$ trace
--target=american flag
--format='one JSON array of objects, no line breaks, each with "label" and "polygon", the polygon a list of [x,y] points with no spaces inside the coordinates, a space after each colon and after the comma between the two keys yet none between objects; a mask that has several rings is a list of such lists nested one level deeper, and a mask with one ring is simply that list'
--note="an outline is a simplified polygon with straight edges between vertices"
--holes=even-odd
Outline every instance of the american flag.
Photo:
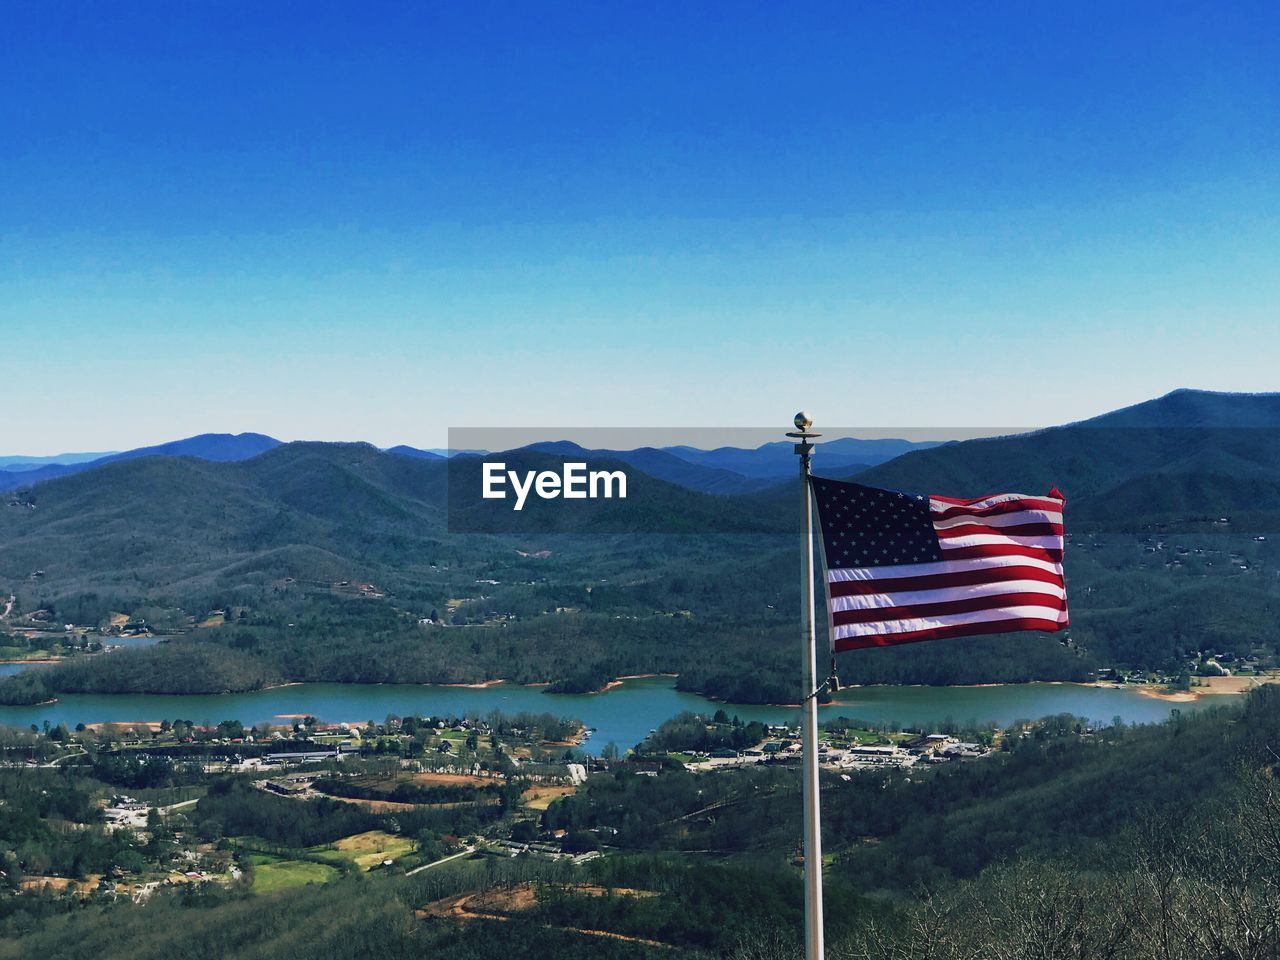
[{"label": "american flag", "polygon": [[1054,488],[1046,497],[1007,493],[967,500],[900,492],[814,477],[812,483],[825,556],[832,645],[838,651],[963,636],[1028,630],[1053,632],[1069,626],[1063,565],[1063,496]]}]

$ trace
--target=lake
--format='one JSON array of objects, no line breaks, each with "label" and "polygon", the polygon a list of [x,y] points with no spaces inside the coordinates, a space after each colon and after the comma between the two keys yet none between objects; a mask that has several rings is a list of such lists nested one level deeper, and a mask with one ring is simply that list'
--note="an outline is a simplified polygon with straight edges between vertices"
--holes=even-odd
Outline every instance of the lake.
[{"label": "lake", "polygon": [[12,675],[26,669],[35,669],[51,665],[47,663],[15,662],[10,663],[0,663],[0,677]]},{"label": "lake", "polygon": [[[603,694],[543,694],[542,688],[503,684],[480,688],[424,685],[370,685],[331,683],[305,683],[246,693],[214,695],[117,695],[67,694],[50,704],[16,707],[0,706],[0,725],[59,724],[184,719],[200,724],[235,718],[247,724],[288,722],[289,715],[312,715],[326,722],[382,721],[388,714],[486,714],[495,709],[504,712],[546,712],[577,719],[598,732],[583,746],[595,754],[611,741],[623,748],[634,746],[663,721],[685,710],[709,714],[721,708],[744,719],[778,723],[797,720],[800,712],[794,708],[721,703],[675,689],[672,678],[631,679]],[[1066,712],[1108,724],[1117,715],[1130,724],[1165,720],[1172,709],[1193,710],[1232,699],[1212,696],[1180,705],[1142,695],[1139,691],[1050,682],[978,687],[860,687],[842,691],[837,702],[821,707],[820,717],[844,716],[876,722],[896,722],[904,726],[932,726],[950,720],[962,725],[990,721],[1001,725]]]},{"label": "lake", "polygon": [[[138,636],[134,637],[112,637],[105,640],[106,646],[126,649],[135,649],[153,645],[163,640],[169,640],[167,636]],[[41,667],[50,665],[49,663],[31,662],[0,662],[0,677],[12,675],[24,669]],[[50,633],[50,636],[61,636],[61,634],[55,635]]]}]

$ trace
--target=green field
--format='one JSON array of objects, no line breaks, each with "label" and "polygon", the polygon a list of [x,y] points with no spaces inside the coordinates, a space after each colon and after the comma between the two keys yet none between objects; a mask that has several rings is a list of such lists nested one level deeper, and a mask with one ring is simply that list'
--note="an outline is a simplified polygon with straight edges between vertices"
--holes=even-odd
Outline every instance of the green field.
[{"label": "green field", "polygon": [[254,852],[249,855],[254,867],[254,878],[253,891],[261,895],[313,884],[323,884],[338,877],[337,868],[314,862],[284,859],[267,854]]},{"label": "green field", "polygon": [[822,738],[824,742],[837,741],[848,741],[859,745],[876,744],[886,739],[892,741],[909,738],[904,735],[893,733],[888,734],[871,730],[849,728],[848,732],[842,731],[838,734],[825,733]]},{"label": "green field", "polygon": [[683,764],[687,764],[696,762],[696,754],[689,752],[671,752],[666,755],[671,759]]},{"label": "green field", "polygon": [[410,839],[376,830],[350,836],[337,841],[334,845],[311,848],[310,852],[324,859],[335,861],[345,861],[353,863],[361,869],[367,871],[378,865],[385,859],[395,860],[413,852],[415,845]]},{"label": "green field", "polygon": [[40,660],[56,656],[54,652],[46,648],[32,649],[26,646],[0,646],[0,660],[9,661]]}]

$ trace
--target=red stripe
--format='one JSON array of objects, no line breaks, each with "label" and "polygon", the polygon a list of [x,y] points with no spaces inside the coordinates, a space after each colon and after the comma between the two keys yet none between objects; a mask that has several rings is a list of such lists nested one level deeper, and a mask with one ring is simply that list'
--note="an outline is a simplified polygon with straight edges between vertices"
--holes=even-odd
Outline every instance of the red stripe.
[{"label": "red stripe", "polygon": [[[956,498],[935,494],[929,494],[929,499],[957,506],[965,507],[997,497],[1010,496],[1010,492],[1006,491],[1002,493],[991,493],[983,496],[971,498]],[[1066,502],[1064,498],[1055,497],[1056,488],[1047,495],[1048,499],[1052,499],[1059,504]],[[1047,499],[1032,495],[1012,495],[1024,500]]]},{"label": "red stripe", "polygon": [[923,618],[1019,606],[1039,606],[1056,610],[1067,610],[1067,604],[1065,598],[1039,593],[1013,593],[1007,594],[968,598],[946,601],[891,607],[837,611],[832,614],[832,623],[837,626],[859,623],[874,623]]},{"label": "red stripe", "polygon": [[1026,510],[1040,510],[1054,512],[1062,512],[1063,502],[1051,500],[1028,498],[1003,502],[983,508],[977,508],[951,505],[941,510],[931,509],[932,520],[950,519],[959,516],[987,517]]},{"label": "red stripe", "polygon": [[867,580],[841,580],[829,583],[828,588],[831,597],[872,594],[888,594],[906,591],[940,589],[1022,580],[1031,580],[1065,587],[1064,578],[1056,573],[1032,566],[1006,566],[1002,567],[987,567],[966,571],[908,577]]},{"label": "red stripe", "polygon": [[967,524],[936,530],[938,537],[943,540],[972,535],[1033,536],[1063,536],[1063,524],[1040,521],[1031,523],[1003,526],[990,526],[979,523]]},{"label": "red stripe", "polygon": [[1014,556],[1025,557],[1056,563],[1062,562],[1063,550],[1009,543],[1011,544],[987,544],[948,548],[944,545],[942,551],[942,559],[946,561]]},{"label": "red stripe", "polygon": [[835,640],[834,649],[838,652],[875,647],[892,646],[931,640],[1022,631],[1057,632],[1070,624],[1034,618],[1021,618],[994,622],[955,625],[903,633],[850,637]]}]

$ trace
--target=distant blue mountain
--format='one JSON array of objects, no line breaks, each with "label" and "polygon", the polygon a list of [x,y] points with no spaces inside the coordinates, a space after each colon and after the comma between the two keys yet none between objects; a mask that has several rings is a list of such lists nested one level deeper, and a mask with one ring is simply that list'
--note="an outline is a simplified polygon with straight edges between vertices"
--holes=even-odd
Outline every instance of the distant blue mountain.
[{"label": "distant blue mountain", "polygon": [[[727,495],[751,493],[766,489],[793,478],[797,465],[792,445],[787,442],[770,443],[755,449],[724,447],[709,451],[687,446],[661,448],[643,447],[630,450],[589,449],[569,441],[543,441],[524,448],[563,457],[600,458],[623,462],[652,477],[700,492]],[[820,445],[821,465],[826,470],[854,473],[894,458],[902,453],[937,446],[934,442],[916,443],[900,439],[878,440],[840,439]]]},{"label": "distant blue mountain", "polygon": [[[723,494],[751,493],[790,478],[797,468],[790,443],[771,443],[755,449],[724,447],[708,451],[690,447],[653,448],[645,447],[627,451],[589,450],[568,441],[549,441],[531,445],[532,450],[568,456],[592,456],[624,462],[651,476],[700,492]],[[0,465],[0,491],[9,491],[110,463],[150,456],[189,457],[210,461],[242,461],[279,447],[282,441],[258,433],[236,434],[205,434],[167,443],[73,461],[66,459],[37,463],[41,458],[8,457],[5,462],[18,462],[18,467]],[[820,446],[822,468],[850,473],[887,461],[904,452],[936,445],[898,440],[870,440],[838,439]],[[429,461],[443,460],[449,456],[486,454],[478,450],[451,451],[398,445],[384,451],[394,455]],[[67,458],[92,456],[72,454]]]},{"label": "distant blue mountain", "polygon": [[1111,427],[1246,428],[1280,428],[1280,393],[1258,393],[1254,394],[1207,391],[1183,388],[1160,397],[1110,412],[1070,426]]},{"label": "distant blue mountain", "polygon": [[1139,523],[1173,523],[1210,513],[1266,534],[1274,532],[1280,491],[1280,394],[1237,394],[1184,389],[1090,419],[1013,436],[979,439],[910,453],[858,475],[859,482],[886,488],[966,496],[997,490],[1045,491],[1054,485],[1066,495],[1075,521],[1088,520],[1125,530]]},{"label": "distant blue mountain", "polygon": [[83,463],[101,459],[114,454],[118,451],[102,451],[100,452],[71,452],[48,456],[6,456],[0,457],[0,471],[17,472],[38,469],[44,466]]},{"label": "distant blue mountain", "polygon": [[645,447],[625,451],[584,448],[570,441],[550,441],[533,444],[526,448],[558,456],[608,459],[623,462],[652,477],[705,493],[726,494],[750,493],[775,484],[775,479],[748,477],[734,471],[694,463],[657,448]]},{"label": "distant blue mountain", "polygon": [[282,441],[257,433],[205,434],[153,446],[100,456],[96,459],[79,462],[55,462],[29,469],[0,470],[0,491],[9,491],[51,479],[85,471],[108,463],[150,456],[189,457],[203,460],[224,462],[246,460],[280,446]]},{"label": "distant blue mountain", "polygon": [[89,466],[89,463],[75,464],[52,463],[32,469],[12,471],[8,470],[0,470],[0,491],[8,491],[74,473]]},{"label": "distant blue mountain", "polygon": [[153,446],[140,448],[107,456],[84,466],[148,456],[188,456],[210,461],[225,462],[244,460],[280,446],[282,442],[266,435],[254,433],[235,434],[204,434]]},{"label": "distant blue mountain", "polygon": [[[772,442],[752,449],[726,446],[708,450],[688,446],[644,447],[631,450],[592,450],[568,441],[548,441],[530,445],[528,449],[559,456],[607,459],[628,464],[649,476],[700,492],[727,495],[753,493],[793,478],[797,468],[791,442]],[[956,490],[975,485],[996,459],[992,452],[1022,442],[1022,438],[1004,438],[1007,443],[989,441],[959,445],[891,439],[843,438],[820,442],[815,455],[815,468],[824,476],[851,476],[865,471],[887,485],[925,479],[914,474],[933,475],[924,467],[948,465],[952,474],[963,462],[968,472],[962,476],[940,475],[937,480],[955,481]],[[1167,395],[1075,424],[1039,431],[1026,437],[1074,436],[1083,427],[1280,427],[1280,394],[1234,394],[1179,389]],[[0,491],[10,491],[114,462],[151,456],[188,457],[209,461],[244,461],[282,446],[280,441],[260,433],[206,434],[153,446],[112,454],[66,454],[55,457],[0,457]],[[487,451],[424,449],[399,444],[384,452],[425,461],[440,461],[450,456],[483,455]],[[1025,457],[1015,463],[1000,463],[1005,475],[1016,476],[1015,467],[1029,463]],[[1241,472],[1224,461],[1216,470],[1230,474]]]},{"label": "distant blue mountain", "polygon": [[459,456],[486,456],[490,451],[477,449],[463,449],[453,450],[446,448],[417,448],[406,445],[397,445],[397,446],[385,449],[383,452],[420,459],[446,459]]},{"label": "distant blue mountain", "polygon": [[387,449],[384,452],[397,455],[427,460],[440,460],[446,458],[439,451],[421,449],[405,445],[398,445]]},{"label": "distant blue mountain", "polygon": [[[753,449],[726,447],[707,450],[686,446],[665,447],[664,451],[679,458],[701,466],[731,471],[751,479],[777,481],[790,478],[798,470],[792,443],[779,440]],[[915,442],[902,439],[868,439],[843,438],[819,443],[814,464],[829,474],[832,470],[850,474],[857,468],[875,466],[908,452],[939,446],[938,442],[929,441]]]}]

